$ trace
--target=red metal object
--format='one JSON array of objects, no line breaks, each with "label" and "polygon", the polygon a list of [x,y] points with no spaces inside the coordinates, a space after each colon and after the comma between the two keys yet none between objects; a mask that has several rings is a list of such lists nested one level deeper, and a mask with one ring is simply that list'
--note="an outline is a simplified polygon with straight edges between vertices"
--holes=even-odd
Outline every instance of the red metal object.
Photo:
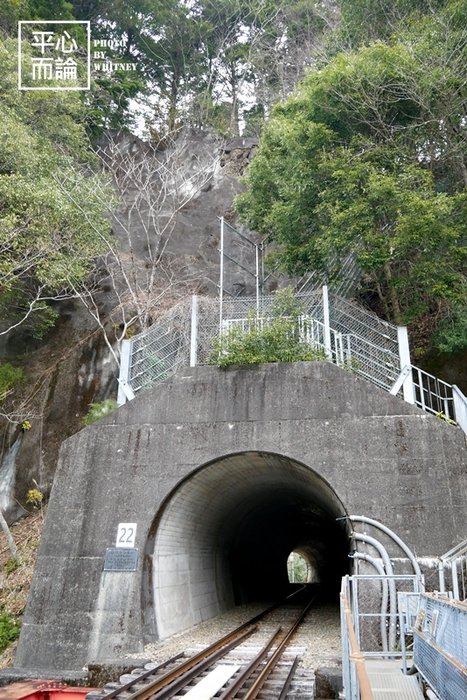
[{"label": "red metal object", "polygon": [[70,687],[60,681],[50,680],[29,680],[13,683],[0,689],[0,700],[84,700],[86,694],[94,689],[90,688],[76,687]]}]

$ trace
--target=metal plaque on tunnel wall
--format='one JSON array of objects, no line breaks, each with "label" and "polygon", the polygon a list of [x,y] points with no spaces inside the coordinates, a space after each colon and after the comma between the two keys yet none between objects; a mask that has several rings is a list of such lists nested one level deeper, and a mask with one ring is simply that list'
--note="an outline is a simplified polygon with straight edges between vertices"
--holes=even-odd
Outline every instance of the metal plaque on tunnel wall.
[{"label": "metal plaque on tunnel wall", "polygon": [[104,571],[137,571],[138,555],[138,549],[134,548],[110,547],[106,549],[104,565]]}]

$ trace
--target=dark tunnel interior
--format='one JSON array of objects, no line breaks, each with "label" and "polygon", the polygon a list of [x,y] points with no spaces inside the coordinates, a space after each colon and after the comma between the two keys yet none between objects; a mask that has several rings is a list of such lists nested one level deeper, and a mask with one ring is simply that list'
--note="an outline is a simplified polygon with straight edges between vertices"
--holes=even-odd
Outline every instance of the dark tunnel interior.
[{"label": "dark tunnel interior", "polygon": [[348,545],[341,526],[326,513],[316,512],[312,504],[304,504],[298,496],[290,493],[287,498],[283,493],[281,499],[272,499],[263,506],[257,508],[240,524],[233,530],[230,542],[224,542],[229,548],[235,604],[242,604],[258,600],[275,601],[291,592],[286,561],[293,550],[304,550],[315,572],[315,582],[320,584],[321,600],[337,600],[342,576],[348,571]]},{"label": "dark tunnel interior", "polygon": [[236,605],[254,602],[274,602],[291,592],[287,569],[287,561],[291,551],[301,551],[309,562],[316,581],[324,593],[323,599],[337,601],[341,577],[348,572],[348,540],[345,521],[336,519],[345,515],[344,507],[330,486],[317,474],[298,462],[277,454],[253,452],[247,452],[224,457],[203,467],[183,482],[170,497],[158,519],[152,556],[152,590],[157,636],[163,638],[218,614]]}]

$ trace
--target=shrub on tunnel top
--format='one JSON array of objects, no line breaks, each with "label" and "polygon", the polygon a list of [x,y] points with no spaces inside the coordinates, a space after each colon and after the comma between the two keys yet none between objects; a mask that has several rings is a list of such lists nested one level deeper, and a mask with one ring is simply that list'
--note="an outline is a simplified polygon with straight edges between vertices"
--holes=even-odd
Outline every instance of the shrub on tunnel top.
[{"label": "shrub on tunnel top", "polygon": [[267,363],[272,362],[288,362],[324,360],[326,356],[322,350],[311,345],[303,339],[307,321],[301,317],[301,310],[288,289],[277,293],[271,317],[258,317],[253,311],[249,316],[246,322],[240,325],[235,325],[213,340],[213,348],[209,358],[209,362],[223,368],[234,365]]}]

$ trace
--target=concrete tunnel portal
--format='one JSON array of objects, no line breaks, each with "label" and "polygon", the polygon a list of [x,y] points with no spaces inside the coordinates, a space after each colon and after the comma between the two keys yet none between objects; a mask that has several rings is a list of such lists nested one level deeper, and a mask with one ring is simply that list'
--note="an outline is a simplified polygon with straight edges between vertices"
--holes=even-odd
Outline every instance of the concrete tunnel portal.
[{"label": "concrete tunnel portal", "polygon": [[291,592],[286,563],[291,552],[299,552],[305,557],[313,571],[313,579],[321,583],[329,598],[337,603],[341,577],[348,572],[348,539],[345,521],[336,519],[346,515],[345,510],[337,495],[327,482],[315,472],[299,462],[278,454],[259,452],[243,452],[221,457],[201,467],[182,482],[165,501],[153,524],[146,549],[146,582],[142,607],[153,619],[146,622],[145,629],[159,638],[164,638],[238,605],[257,601],[272,602]]}]

